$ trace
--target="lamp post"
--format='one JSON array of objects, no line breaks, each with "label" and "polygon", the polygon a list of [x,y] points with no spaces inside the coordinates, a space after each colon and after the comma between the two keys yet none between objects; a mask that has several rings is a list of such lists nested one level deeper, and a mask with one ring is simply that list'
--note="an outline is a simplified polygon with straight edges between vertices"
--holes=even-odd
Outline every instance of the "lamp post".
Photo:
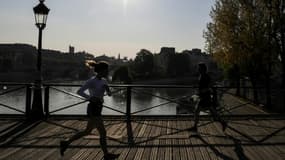
[{"label": "lamp post", "polygon": [[267,73],[266,78],[266,108],[268,109],[272,109],[271,107],[272,103],[271,98],[271,78],[270,80],[272,69],[272,46],[271,48],[272,44],[272,4],[271,0],[268,0],[267,2],[268,12],[269,10],[268,24],[268,28],[267,26],[268,32],[268,38],[269,44],[267,60],[268,59]]},{"label": "lamp post", "polygon": [[39,0],[40,2],[38,5],[33,8],[34,13],[35,17],[36,26],[37,26],[39,30],[38,42],[38,46],[37,65],[37,72],[34,89],[32,107],[31,114],[27,116],[32,120],[36,120],[41,119],[44,117],[43,109],[42,96],[42,89],[41,91],[42,83],[42,51],[41,53],[42,47],[42,30],[45,28],[48,14],[49,10],[44,4],[44,0]]}]

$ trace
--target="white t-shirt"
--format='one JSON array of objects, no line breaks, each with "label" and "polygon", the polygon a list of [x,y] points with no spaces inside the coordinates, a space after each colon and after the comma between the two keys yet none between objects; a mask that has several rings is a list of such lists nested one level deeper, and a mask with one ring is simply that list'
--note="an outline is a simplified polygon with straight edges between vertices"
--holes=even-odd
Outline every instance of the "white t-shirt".
[{"label": "white t-shirt", "polygon": [[[103,100],[104,94],[108,85],[108,84],[107,80],[103,78],[99,79],[94,76],[87,80],[85,83],[77,92],[79,95],[87,99],[90,99],[92,97],[96,97],[101,99],[102,100]],[[86,94],[85,91],[88,90],[89,92],[89,94]]]}]

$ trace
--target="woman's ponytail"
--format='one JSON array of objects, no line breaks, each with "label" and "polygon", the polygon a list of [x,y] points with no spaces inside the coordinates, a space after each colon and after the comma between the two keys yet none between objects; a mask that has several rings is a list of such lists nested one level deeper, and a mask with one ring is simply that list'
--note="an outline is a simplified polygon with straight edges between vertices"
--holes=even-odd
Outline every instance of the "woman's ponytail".
[{"label": "woman's ponytail", "polygon": [[109,66],[108,62],[103,61],[97,62],[90,60],[91,61],[86,61],[86,65],[89,69],[90,68],[94,69],[94,72],[98,72],[97,73],[101,71],[109,68]]},{"label": "woman's ponytail", "polygon": [[89,68],[94,68],[96,64],[96,62],[92,60],[89,60],[85,62],[85,65]]}]

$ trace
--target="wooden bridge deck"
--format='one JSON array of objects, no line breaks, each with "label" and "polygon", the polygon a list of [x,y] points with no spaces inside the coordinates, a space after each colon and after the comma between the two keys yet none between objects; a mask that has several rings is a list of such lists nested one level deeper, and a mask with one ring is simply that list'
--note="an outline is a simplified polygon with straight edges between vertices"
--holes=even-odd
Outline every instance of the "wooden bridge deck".
[{"label": "wooden bridge deck", "polygon": [[[108,136],[107,143],[110,151],[120,154],[119,160],[153,160],[157,159],[166,160],[184,160],[189,159],[206,160],[233,159],[246,160],[250,159],[257,160],[267,159],[281,160],[285,160],[285,116],[280,116],[276,117],[269,114],[248,102],[243,101],[233,96],[229,95],[223,100],[227,105],[227,117],[228,127],[224,133],[219,123],[211,121],[209,117],[202,118],[199,124],[199,135],[195,136],[187,129],[193,126],[193,117],[189,116],[167,117],[133,117],[132,121],[128,126],[125,121],[126,117],[105,117],[104,123],[106,127]],[[68,149],[62,158],[59,153],[59,141],[69,137],[79,130],[83,130],[86,124],[86,119],[83,117],[75,117],[67,118],[59,117],[49,118],[48,120],[32,123],[26,123],[23,119],[9,117],[7,118],[0,118],[0,160],[31,160],[48,159],[52,160],[63,159],[103,159],[103,155],[99,145],[98,135],[96,129],[91,135],[75,141]],[[128,134],[133,133],[133,143],[129,145]],[[230,115],[238,115],[236,118]],[[132,132],[128,130],[131,126]]]},{"label": "wooden bridge deck", "polygon": [[[131,124],[133,130],[134,144],[128,146],[127,128],[126,124],[121,118],[111,119],[109,118],[104,121],[107,131],[109,137],[107,141],[110,152],[120,153],[119,159],[139,160],[142,159],[148,160],[155,159],[169,160],[171,159],[176,160],[197,159],[201,160],[218,159],[237,159],[244,160],[249,159],[258,160],[267,159],[281,160],[285,160],[285,118],[273,119],[269,118],[263,119],[234,119],[228,120],[228,127],[224,133],[219,123],[213,122],[209,119],[205,119],[200,122],[199,131],[199,136],[194,136],[187,128],[193,127],[193,119],[183,117],[170,119],[162,118],[138,118],[133,120]],[[96,129],[93,134],[76,141],[75,140],[62,158],[59,153],[59,141],[70,136],[79,130],[84,129],[87,120],[83,118],[73,119],[51,119],[27,125],[22,120],[14,119],[2,119],[0,122],[1,145],[0,152],[0,159],[7,160],[15,160],[48,159],[52,160],[59,159],[102,159],[103,155],[99,145]],[[13,132],[14,128],[20,129],[22,127],[21,132]]]}]

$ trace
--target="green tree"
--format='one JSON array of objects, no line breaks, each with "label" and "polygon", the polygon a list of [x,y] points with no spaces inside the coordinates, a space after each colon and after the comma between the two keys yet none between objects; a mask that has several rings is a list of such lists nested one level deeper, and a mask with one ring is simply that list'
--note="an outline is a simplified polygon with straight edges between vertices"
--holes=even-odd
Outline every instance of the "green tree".
[{"label": "green tree", "polygon": [[271,15],[268,9],[268,1],[264,0],[217,0],[215,5],[210,14],[212,21],[207,25],[207,29],[204,35],[206,42],[206,48],[214,57],[221,66],[226,70],[233,68],[237,65],[242,75],[249,77],[254,88],[254,97],[257,101],[257,91],[256,89],[257,81],[266,77],[270,77],[270,70],[268,66],[272,59],[276,59],[277,57],[272,50],[272,41],[270,38],[271,34],[271,30],[270,28],[272,21],[269,20]]}]

